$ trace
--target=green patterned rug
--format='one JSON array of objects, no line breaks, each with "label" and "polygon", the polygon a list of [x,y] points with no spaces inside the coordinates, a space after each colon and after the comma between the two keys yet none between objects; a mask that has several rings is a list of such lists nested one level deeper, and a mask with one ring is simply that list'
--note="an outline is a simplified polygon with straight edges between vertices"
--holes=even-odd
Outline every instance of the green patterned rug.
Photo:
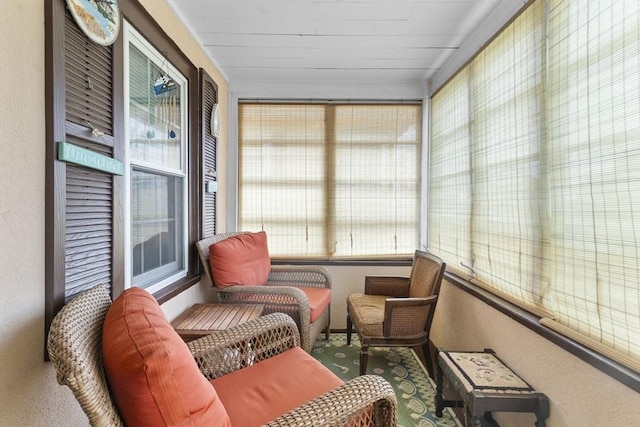
[{"label": "green patterned rug", "polygon": [[[376,347],[369,350],[367,373],[380,375],[389,381],[395,389],[398,405],[398,425],[402,427],[420,427],[435,426],[458,427],[462,426],[450,408],[446,408],[441,419],[436,417],[434,403],[435,385],[412,349],[399,347],[388,348]],[[351,347],[346,345],[346,333],[332,333],[329,341],[319,337],[313,348],[312,355],[338,376],[346,381],[359,376],[359,352],[360,344],[357,336],[353,334]]]}]

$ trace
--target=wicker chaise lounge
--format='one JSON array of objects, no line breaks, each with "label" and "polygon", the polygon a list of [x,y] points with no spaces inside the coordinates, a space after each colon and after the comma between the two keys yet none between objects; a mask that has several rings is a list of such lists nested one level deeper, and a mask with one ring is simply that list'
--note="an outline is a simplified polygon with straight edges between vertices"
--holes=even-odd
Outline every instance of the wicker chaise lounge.
[{"label": "wicker chaise lounge", "polygon": [[[315,387],[316,377],[332,373],[300,348],[297,327],[289,316],[279,313],[271,314],[184,344],[173,330],[152,296],[139,288],[128,289],[112,304],[106,288],[99,285],[73,299],[55,316],[48,338],[48,349],[59,383],[70,387],[93,426],[150,425],[239,425],[298,426],[396,426],[396,399],[391,385],[379,376],[361,376],[344,384],[340,379],[339,384],[272,417],[273,409],[300,399],[300,391],[290,390],[291,396],[275,386],[273,393],[268,393],[272,384],[266,381],[257,384],[261,378],[271,378],[272,382],[302,383],[303,389]],[[313,369],[313,378],[291,380],[299,370]],[[264,407],[255,410],[256,401],[265,398]],[[160,383],[162,390],[154,389],[147,398],[144,394]],[[203,402],[203,395],[213,394],[216,398]],[[147,353],[143,361],[138,360],[141,353]],[[278,360],[287,360],[286,365],[279,364]],[[244,378],[240,385],[234,378]],[[253,422],[246,422],[247,414]],[[126,324],[122,331],[116,328]],[[194,374],[198,377],[187,382]]]}]

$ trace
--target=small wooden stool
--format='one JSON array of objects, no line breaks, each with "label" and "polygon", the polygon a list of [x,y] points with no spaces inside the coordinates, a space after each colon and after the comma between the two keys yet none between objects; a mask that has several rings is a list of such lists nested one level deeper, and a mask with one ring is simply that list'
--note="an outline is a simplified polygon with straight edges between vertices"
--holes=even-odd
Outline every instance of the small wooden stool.
[{"label": "small wooden stool", "polygon": [[[465,407],[471,417],[473,427],[481,427],[484,420],[495,423],[491,415],[491,411],[518,412],[533,412],[536,416],[535,427],[544,427],[549,414],[549,402],[547,397],[542,393],[537,392],[498,358],[490,348],[480,352],[450,352],[439,348],[436,378],[436,394],[435,398],[436,416],[441,417],[444,407]],[[443,396],[443,378],[445,374],[455,390],[463,400],[445,400]]]}]

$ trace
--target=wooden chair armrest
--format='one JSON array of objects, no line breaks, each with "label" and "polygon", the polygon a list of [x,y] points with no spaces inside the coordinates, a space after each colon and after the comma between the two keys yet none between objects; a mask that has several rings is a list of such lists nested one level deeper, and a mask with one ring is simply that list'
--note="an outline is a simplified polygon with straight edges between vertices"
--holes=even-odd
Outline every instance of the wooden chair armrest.
[{"label": "wooden chair armrest", "polygon": [[385,299],[385,310],[393,310],[398,308],[405,307],[425,306],[433,304],[437,301],[439,295],[432,295],[428,297],[418,298],[389,298]]},{"label": "wooden chair armrest", "polygon": [[[430,329],[427,323],[433,317],[432,313],[435,309],[438,296],[434,295],[424,298],[387,298],[385,301],[385,309],[383,325],[383,333],[385,337],[400,336],[414,336],[423,334]],[[428,305],[427,309],[423,308]]]},{"label": "wooden chair armrest", "polygon": [[380,376],[374,375],[363,375],[349,381],[317,398],[298,407],[268,423],[267,427],[316,426],[340,426],[345,425],[350,421],[358,420],[357,426],[395,426],[397,422],[397,400],[392,386]]},{"label": "wooden chair armrest", "polygon": [[321,287],[331,289],[332,284],[331,280],[331,276],[329,272],[325,267],[319,266],[305,266],[283,265],[272,265],[267,282],[267,286]]},{"label": "wooden chair armrest", "polygon": [[365,294],[372,295],[384,295],[394,297],[406,297],[409,293],[409,277],[380,276],[365,276]]},{"label": "wooden chair armrest", "polygon": [[291,317],[282,313],[272,313],[243,323],[222,331],[217,331],[211,334],[189,342],[187,344],[199,368],[205,377],[210,380],[258,362],[300,345],[299,332],[297,326]]}]

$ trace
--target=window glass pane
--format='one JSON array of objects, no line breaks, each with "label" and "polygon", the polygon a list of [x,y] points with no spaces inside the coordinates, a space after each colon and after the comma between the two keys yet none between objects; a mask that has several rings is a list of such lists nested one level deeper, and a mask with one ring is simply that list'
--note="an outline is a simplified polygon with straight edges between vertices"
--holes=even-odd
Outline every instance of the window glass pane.
[{"label": "window glass pane", "polygon": [[131,174],[132,250],[132,261],[133,283],[138,286],[145,286],[153,281],[157,281],[183,267],[182,262],[182,232],[180,208],[182,204],[182,179],[171,176],[167,176],[141,171],[134,169]]},{"label": "window glass pane", "polygon": [[182,101],[180,86],[172,76],[165,61],[163,69],[155,63],[135,45],[130,45],[129,57],[130,118],[129,122],[130,154],[132,160],[141,161],[165,168],[180,169],[182,162],[182,140],[182,120],[181,107]]}]

